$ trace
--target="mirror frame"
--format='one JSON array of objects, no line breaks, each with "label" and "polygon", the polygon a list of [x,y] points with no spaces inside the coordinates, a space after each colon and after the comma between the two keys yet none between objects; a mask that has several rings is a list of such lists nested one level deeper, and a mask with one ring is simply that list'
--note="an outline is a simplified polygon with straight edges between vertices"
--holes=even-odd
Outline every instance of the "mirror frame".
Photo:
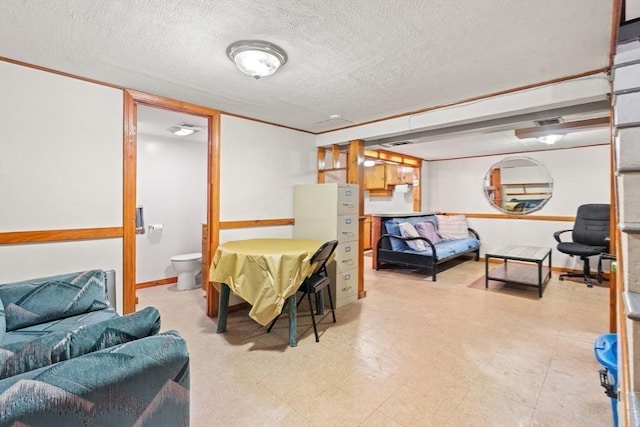
[{"label": "mirror frame", "polygon": [[[493,164],[485,175],[483,181],[483,194],[490,205],[494,208],[504,213],[512,215],[526,215],[540,210],[553,197],[553,179],[547,168],[543,164],[536,160],[525,156],[513,156],[506,157]],[[548,196],[541,200],[533,207],[526,209],[526,199],[519,202],[524,204],[521,211],[508,210],[494,202],[492,188],[489,184],[494,170],[501,169],[500,165],[518,160],[530,162],[534,166],[538,166],[546,177],[547,181],[545,182],[506,184],[504,185],[522,186],[525,194],[527,185],[548,188]]]}]

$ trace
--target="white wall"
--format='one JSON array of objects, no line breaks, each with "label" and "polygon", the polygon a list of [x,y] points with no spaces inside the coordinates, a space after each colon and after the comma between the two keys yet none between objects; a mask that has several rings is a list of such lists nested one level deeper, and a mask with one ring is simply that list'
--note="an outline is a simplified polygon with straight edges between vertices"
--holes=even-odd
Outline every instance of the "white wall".
[{"label": "white wall", "polygon": [[407,192],[396,191],[396,187],[405,187],[403,186],[394,186],[391,196],[387,197],[370,197],[368,191],[365,191],[364,204],[364,209],[365,213],[405,212],[413,212],[413,205],[412,188],[410,185]]},{"label": "white wall", "polygon": [[[605,145],[580,148],[526,153],[521,155],[537,160],[547,168],[553,180],[553,195],[546,205],[533,215],[575,216],[578,206],[587,203],[610,203],[610,146]],[[489,156],[474,158],[428,162],[428,178],[421,197],[428,200],[428,209],[443,212],[500,213],[484,198],[483,181],[485,175],[492,165],[508,156]],[[504,244],[519,244],[554,248],[552,255],[553,266],[581,269],[583,264],[578,259],[570,257],[555,250],[557,242],[553,239],[553,232],[572,228],[573,223],[558,221],[541,221],[527,220],[526,214],[521,220],[503,219],[483,219],[469,218],[468,223],[481,235],[481,256],[488,249]]]},{"label": "white wall", "polygon": [[[0,130],[0,231],[18,231],[98,227],[122,227],[122,156],[123,94],[121,90],[95,84],[5,62],[0,62],[0,116],[4,120]],[[116,269],[116,279],[119,284],[117,299],[120,308],[122,304],[121,285],[122,239],[102,239],[104,240],[26,245],[0,245],[0,282],[26,279],[92,268]]]},{"label": "white wall", "polygon": [[[202,244],[202,223],[206,223],[207,175],[207,143],[192,140],[144,135],[138,135],[137,144],[137,204],[143,206],[145,226],[145,233],[136,236],[136,284],[176,276],[171,266],[170,258],[176,255],[201,252]],[[148,231],[148,225],[161,224],[165,227],[161,232]]]},{"label": "white wall", "polygon": [[[279,127],[230,116],[221,115],[221,168],[220,187],[221,221],[293,218],[293,186],[300,184],[316,183],[316,154],[315,139],[313,135]],[[235,240],[266,237],[287,238],[293,237],[293,226],[277,226],[220,230],[220,242]],[[241,302],[239,298],[231,295],[230,304]]]},{"label": "white wall", "polygon": [[[220,202],[221,206],[220,221],[259,219],[293,218],[293,185],[316,183],[316,151],[314,135],[235,117],[223,115],[221,119],[221,153]],[[292,227],[278,227],[273,230],[256,229],[251,232],[270,234],[277,229],[279,234],[285,233],[290,238],[292,234]],[[231,238],[240,231],[229,230],[224,236]]]}]

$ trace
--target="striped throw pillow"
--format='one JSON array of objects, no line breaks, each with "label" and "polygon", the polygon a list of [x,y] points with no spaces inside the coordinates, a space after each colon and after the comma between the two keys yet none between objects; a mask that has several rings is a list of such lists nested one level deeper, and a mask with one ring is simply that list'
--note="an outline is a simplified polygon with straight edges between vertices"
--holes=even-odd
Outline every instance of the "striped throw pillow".
[{"label": "striped throw pillow", "polygon": [[460,239],[469,237],[469,232],[467,228],[468,227],[466,217],[463,215],[436,215],[438,226],[438,232],[444,240]]}]

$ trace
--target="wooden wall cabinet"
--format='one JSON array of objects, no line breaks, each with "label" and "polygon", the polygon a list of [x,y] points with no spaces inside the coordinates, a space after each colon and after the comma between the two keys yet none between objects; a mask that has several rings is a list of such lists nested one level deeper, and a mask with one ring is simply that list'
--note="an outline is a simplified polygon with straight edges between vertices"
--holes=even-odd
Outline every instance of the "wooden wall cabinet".
[{"label": "wooden wall cabinet", "polygon": [[386,172],[385,177],[387,186],[388,185],[409,184],[413,184],[413,176],[414,168],[406,166],[400,165],[395,165],[387,164],[385,166]]},{"label": "wooden wall cabinet", "polygon": [[389,197],[392,195],[394,186],[402,184],[413,184],[414,172],[414,168],[410,166],[391,164],[378,164],[374,166],[365,168],[365,190],[369,190],[369,197]]},{"label": "wooden wall cabinet", "polygon": [[365,190],[385,190],[387,185],[386,180],[386,169],[384,164],[380,164],[372,167],[365,168],[365,172],[364,176],[365,180]]}]

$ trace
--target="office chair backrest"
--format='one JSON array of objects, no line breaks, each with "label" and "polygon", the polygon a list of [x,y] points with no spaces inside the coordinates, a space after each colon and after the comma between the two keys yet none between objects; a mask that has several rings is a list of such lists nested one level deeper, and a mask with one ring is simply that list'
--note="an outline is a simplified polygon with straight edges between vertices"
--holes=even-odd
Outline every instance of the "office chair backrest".
[{"label": "office chair backrest", "polygon": [[578,207],[577,215],[572,234],[572,238],[574,242],[592,246],[602,246],[606,245],[605,240],[609,236],[610,204],[586,204]]},{"label": "office chair backrest", "polygon": [[322,244],[319,249],[315,252],[310,261],[311,265],[317,264],[313,272],[316,273],[323,271],[326,276],[326,264],[329,259],[336,248],[338,244],[338,240],[332,240]]}]

